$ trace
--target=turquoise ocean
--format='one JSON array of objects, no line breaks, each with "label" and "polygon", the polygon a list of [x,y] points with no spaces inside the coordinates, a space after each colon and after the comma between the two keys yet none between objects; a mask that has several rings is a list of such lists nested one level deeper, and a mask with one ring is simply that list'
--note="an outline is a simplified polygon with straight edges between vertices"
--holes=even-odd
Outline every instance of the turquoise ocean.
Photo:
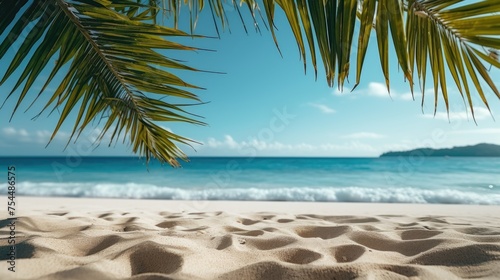
[{"label": "turquoise ocean", "polygon": [[249,158],[227,157],[192,157],[189,162],[183,162],[181,168],[175,168],[152,161],[146,165],[144,159],[132,157],[0,157],[0,165],[5,173],[4,180],[0,182],[0,194],[7,195],[7,167],[13,164],[16,168],[17,183],[16,196],[98,197],[114,198],[193,200],[250,200],[285,201],[362,202],[463,204],[481,204],[500,205],[500,158],[410,158],[398,157],[376,158]]}]

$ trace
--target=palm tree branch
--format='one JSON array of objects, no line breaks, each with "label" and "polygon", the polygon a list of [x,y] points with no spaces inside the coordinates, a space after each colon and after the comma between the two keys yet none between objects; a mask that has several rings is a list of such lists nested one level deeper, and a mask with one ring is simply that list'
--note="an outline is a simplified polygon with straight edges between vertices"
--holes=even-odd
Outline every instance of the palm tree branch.
[{"label": "palm tree branch", "polygon": [[[496,24],[494,20],[500,19],[494,12],[500,10],[500,4],[496,1],[486,0],[458,5],[461,1],[450,1],[414,0],[409,2],[409,9],[407,23],[407,28],[422,30],[419,32],[406,33],[409,41],[421,43],[416,52],[410,51],[411,55],[410,59],[416,61],[419,78],[424,86],[426,81],[425,64],[428,56],[433,73],[432,78],[434,82],[435,100],[435,113],[437,109],[438,84],[439,84],[447,110],[449,109],[446,81],[446,73],[444,66],[443,53],[449,71],[462,97],[464,91],[472,113],[474,109],[467,80],[471,79],[476,90],[484,105],[489,109],[489,105],[480,78],[486,83],[499,99],[500,94],[483,63],[489,63],[498,68],[498,63],[484,54],[480,54],[474,46],[479,46],[500,49],[500,40],[498,36],[500,32],[500,24]],[[427,40],[422,38],[422,33],[426,34]]]},{"label": "palm tree branch", "polygon": [[[153,157],[178,167],[177,158],[187,159],[185,155],[173,142],[189,145],[196,142],[165,130],[155,122],[174,121],[203,125],[204,123],[191,117],[199,117],[182,109],[183,105],[161,101],[149,96],[160,95],[191,99],[200,102],[197,96],[178,87],[199,88],[186,82],[164,69],[171,68],[193,71],[197,70],[158,54],[154,49],[194,50],[195,49],[163,39],[164,36],[191,36],[180,31],[128,18],[127,14],[142,19],[151,20],[132,0],[99,1],[81,0],[68,1],[58,0],[39,0],[30,4],[22,19],[15,23],[9,34],[26,28],[25,23],[35,21],[37,28],[29,31],[35,35],[24,38],[21,46],[27,53],[32,49],[36,49],[30,57],[15,56],[5,74],[2,83],[11,76],[26,57],[28,63],[9,96],[13,94],[15,90],[23,81],[27,80],[16,106],[15,111],[51,58],[58,54],[58,58],[42,88],[34,100],[38,98],[66,64],[70,63],[69,68],[65,70],[66,74],[42,110],[45,111],[51,104],[55,104],[54,109],[63,106],[50,141],[52,141],[61,126],[72,112],[77,111],[73,130],[68,142],[72,139],[78,139],[82,132],[92,121],[103,117],[105,111],[107,120],[102,129],[98,140],[104,139],[104,134],[111,129],[110,145],[124,131],[131,144],[133,151],[146,157],[148,161]],[[5,53],[13,42],[6,40],[0,45],[0,54]],[[127,13],[121,15],[117,10]],[[132,8],[125,7],[130,3]],[[41,40],[39,46],[34,45]]]}]

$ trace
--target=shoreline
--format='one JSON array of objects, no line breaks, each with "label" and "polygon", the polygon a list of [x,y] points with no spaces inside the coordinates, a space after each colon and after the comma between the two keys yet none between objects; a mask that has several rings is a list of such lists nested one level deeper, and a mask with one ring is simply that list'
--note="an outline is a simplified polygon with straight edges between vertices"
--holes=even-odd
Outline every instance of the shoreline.
[{"label": "shoreline", "polygon": [[143,199],[97,198],[17,196],[19,212],[45,210],[78,207],[83,210],[111,210],[119,208],[150,210],[150,211],[168,209],[173,212],[180,212],[221,211],[233,213],[258,212],[276,212],[296,214],[330,214],[376,215],[381,215],[399,213],[403,215],[434,215],[485,216],[500,217],[500,205],[443,204],[382,203],[350,202],[307,202],[285,201],[240,201],[218,200],[179,200]]}]

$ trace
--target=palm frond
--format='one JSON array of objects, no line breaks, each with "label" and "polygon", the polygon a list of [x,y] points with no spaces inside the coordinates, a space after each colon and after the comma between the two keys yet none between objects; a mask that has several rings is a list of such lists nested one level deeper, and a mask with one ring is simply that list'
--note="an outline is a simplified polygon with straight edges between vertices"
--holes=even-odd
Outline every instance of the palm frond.
[{"label": "palm frond", "polygon": [[[50,69],[50,73],[43,87],[32,102],[45,92],[47,87],[58,73],[65,72],[64,77],[48,101],[43,110],[53,107],[62,109],[51,139],[51,141],[72,111],[77,113],[70,140],[77,137],[92,121],[106,115],[101,137],[110,130],[112,134],[111,141],[117,141],[121,133],[128,137],[134,152],[144,156],[149,161],[151,156],[178,167],[177,158],[187,159],[185,154],[175,145],[179,143],[190,145],[194,141],[162,129],[158,122],[185,122],[200,125],[204,123],[183,109],[184,105],[164,102],[155,97],[168,96],[201,102],[197,96],[187,90],[197,88],[169,72],[168,69],[196,70],[164,56],[156,51],[161,49],[194,50],[190,47],[164,39],[173,36],[189,36],[184,32],[150,23],[156,18],[157,8],[131,0],[37,0],[33,1],[0,1],[0,34],[6,33],[6,38],[0,45],[0,59],[5,56],[7,50],[15,44],[19,49],[11,61],[0,83],[4,83],[26,60],[26,65],[6,99],[10,97],[23,85],[12,113],[15,113],[44,69]],[[52,58],[57,58],[55,65],[48,65]],[[14,16],[19,13],[20,17],[14,21]],[[13,20],[11,30],[6,29]],[[37,23],[32,27],[28,27],[31,22]]]},{"label": "palm frond", "polygon": [[[477,0],[473,1],[457,0],[320,0],[263,0],[262,5],[273,36],[276,42],[274,19],[277,5],[284,12],[299,48],[299,52],[304,61],[304,68],[308,62],[305,55],[310,55],[313,68],[317,70],[316,49],[317,44],[325,70],[327,83],[333,87],[336,78],[340,90],[349,76],[351,51],[357,43],[356,82],[354,88],[360,83],[367,48],[371,33],[375,31],[382,71],[388,90],[390,90],[389,43],[392,42],[398,64],[413,94],[414,79],[418,80],[423,92],[427,79],[427,68],[430,63],[430,75],[435,93],[435,108],[437,108],[438,96],[440,90],[447,109],[449,109],[446,75],[448,70],[451,74],[454,82],[473,110],[471,91],[468,83],[471,82],[486,106],[488,106],[482,85],[483,81],[500,99],[498,92],[484,64],[498,68],[498,55],[495,56],[496,50],[500,49],[500,14],[500,2],[496,0]],[[236,0],[207,0],[217,10],[212,10],[215,24],[227,25],[223,3],[229,2],[235,4]],[[241,0],[240,3],[247,3],[252,14],[259,9],[254,0]],[[170,5],[175,13],[180,7],[177,0],[162,0]],[[202,2],[202,0],[185,0],[186,5],[191,6],[193,2]],[[494,52],[485,51],[481,48],[490,49]],[[357,17],[360,24],[354,24]],[[357,34],[357,38],[352,37]]]},{"label": "palm frond", "polygon": [[438,104],[437,93],[440,88],[446,108],[449,108],[446,74],[448,69],[463,99],[467,101],[474,118],[474,113],[470,82],[471,81],[485,106],[490,109],[483,88],[485,82],[499,99],[500,94],[484,64],[491,64],[499,69],[498,57],[491,57],[484,52],[484,48],[500,49],[500,21],[500,2],[494,0],[468,1],[451,0],[443,1],[427,0],[423,1],[409,0],[408,4],[407,29],[408,46],[412,68],[415,62],[417,66],[417,73],[422,83],[421,90],[425,91],[425,82],[427,77],[426,64],[430,61],[435,98],[435,112]]}]

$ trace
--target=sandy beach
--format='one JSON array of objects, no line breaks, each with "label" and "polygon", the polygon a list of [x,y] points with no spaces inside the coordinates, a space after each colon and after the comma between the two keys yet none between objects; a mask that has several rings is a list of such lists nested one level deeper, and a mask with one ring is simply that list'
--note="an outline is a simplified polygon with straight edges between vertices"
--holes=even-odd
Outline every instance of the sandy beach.
[{"label": "sandy beach", "polygon": [[416,279],[458,279],[467,278],[500,279],[500,206],[339,203],[206,201],[177,201],[19,197],[17,204],[15,231],[16,249],[15,272],[9,271],[9,221],[3,212],[1,222],[1,247],[0,279]]}]

